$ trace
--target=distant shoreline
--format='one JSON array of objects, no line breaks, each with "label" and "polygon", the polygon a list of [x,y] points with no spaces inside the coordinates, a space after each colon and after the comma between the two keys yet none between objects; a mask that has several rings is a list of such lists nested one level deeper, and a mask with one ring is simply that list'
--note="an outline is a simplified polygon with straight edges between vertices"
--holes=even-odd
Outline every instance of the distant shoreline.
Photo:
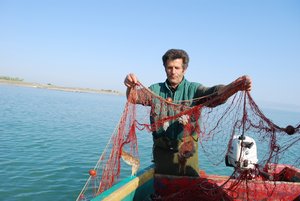
[{"label": "distant shoreline", "polygon": [[4,84],[18,86],[24,87],[39,88],[53,90],[64,91],[69,92],[88,93],[110,94],[117,95],[123,95],[125,94],[118,91],[113,90],[97,89],[86,88],[72,87],[66,87],[58,86],[50,84],[45,84],[26,82],[22,81],[10,80],[0,79],[0,84]]}]

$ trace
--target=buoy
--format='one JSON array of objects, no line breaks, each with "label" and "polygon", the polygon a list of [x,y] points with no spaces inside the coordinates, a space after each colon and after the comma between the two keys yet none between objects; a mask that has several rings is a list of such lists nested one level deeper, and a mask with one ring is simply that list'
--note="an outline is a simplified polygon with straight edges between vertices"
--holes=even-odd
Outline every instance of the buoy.
[{"label": "buoy", "polygon": [[85,198],[84,194],[80,194],[80,200],[86,199]]},{"label": "buoy", "polygon": [[295,132],[296,131],[294,127],[290,125],[289,125],[285,128],[285,132],[289,135],[293,135]]},{"label": "buoy", "polygon": [[166,100],[167,102],[172,103],[172,98],[170,97],[169,96]]},{"label": "buoy", "polygon": [[89,170],[89,172],[90,176],[95,177],[97,174],[96,170],[93,169]]}]

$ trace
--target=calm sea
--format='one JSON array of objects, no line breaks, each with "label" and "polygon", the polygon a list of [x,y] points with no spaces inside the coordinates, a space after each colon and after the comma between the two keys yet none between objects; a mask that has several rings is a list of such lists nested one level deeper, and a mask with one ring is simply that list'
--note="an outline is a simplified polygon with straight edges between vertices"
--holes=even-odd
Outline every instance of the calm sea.
[{"label": "calm sea", "polygon": [[[88,170],[94,167],[121,116],[126,100],[124,96],[84,93],[76,93],[33,88],[19,87],[7,85],[0,85],[0,200],[14,200],[19,201],[24,200],[75,200],[80,192],[88,177]],[[152,139],[150,133],[139,137],[139,151],[142,167],[151,164]],[[265,110],[269,115],[273,115],[276,122],[280,121],[284,124],[288,122],[294,124],[299,123],[300,113],[270,110]],[[201,167],[211,172],[228,174],[232,169],[223,170],[208,168],[208,163],[204,157],[201,161]]]}]

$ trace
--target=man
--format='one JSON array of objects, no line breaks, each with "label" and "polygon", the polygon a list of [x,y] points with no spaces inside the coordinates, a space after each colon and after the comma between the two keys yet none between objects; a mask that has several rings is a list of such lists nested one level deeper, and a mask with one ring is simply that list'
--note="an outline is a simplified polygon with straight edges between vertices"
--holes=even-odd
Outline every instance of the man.
[{"label": "man", "polygon": [[[189,105],[187,106],[194,106],[200,104],[210,107],[214,107],[225,102],[228,98],[237,92],[243,90],[251,91],[251,79],[247,76],[243,76],[228,85],[218,85],[211,87],[207,87],[195,82],[190,82],[184,78],[189,62],[189,56],[184,50],[176,49],[170,49],[164,54],[162,58],[167,78],[165,82],[151,85],[149,88],[152,92],[170,102],[179,103],[182,101],[187,101]],[[155,165],[155,173],[173,175],[198,176],[199,169],[198,156],[198,139],[196,131],[192,131],[189,138],[184,138],[183,132],[184,129],[182,119],[174,122],[174,120],[163,129],[159,129],[153,132],[153,157]],[[133,74],[128,74],[123,82],[127,88],[127,97],[134,86],[138,84],[138,78]],[[153,123],[163,116],[162,114],[157,114],[164,110],[154,108],[153,106],[151,114],[155,113],[155,117],[151,117],[151,123]],[[183,153],[183,147],[191,147],[188,152]],[[214,98],[214,102],[207,101],[207,97],[215,97]],[[177,113],[167,111],[168,115]],[[202,101],[192,101],[188,102],[188,100],[194,100],[199,99]],[[200,97],[206,97],[202,99]],[[197,119],[193,121],[199,121]]]}]

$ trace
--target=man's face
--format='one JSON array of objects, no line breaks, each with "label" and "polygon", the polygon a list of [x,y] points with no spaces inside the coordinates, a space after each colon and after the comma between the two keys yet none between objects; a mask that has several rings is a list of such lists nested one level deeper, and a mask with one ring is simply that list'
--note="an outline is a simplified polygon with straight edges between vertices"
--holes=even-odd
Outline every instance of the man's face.
[{"label": "man's face", "polygon": [[185,73],[185,69],[183,67],[183,60],[181,59],[177,59],[168,61],[167,62],[165,69],[167,76],[167,78],[172,87],[177,87],[179,85],[183,78]]}]

